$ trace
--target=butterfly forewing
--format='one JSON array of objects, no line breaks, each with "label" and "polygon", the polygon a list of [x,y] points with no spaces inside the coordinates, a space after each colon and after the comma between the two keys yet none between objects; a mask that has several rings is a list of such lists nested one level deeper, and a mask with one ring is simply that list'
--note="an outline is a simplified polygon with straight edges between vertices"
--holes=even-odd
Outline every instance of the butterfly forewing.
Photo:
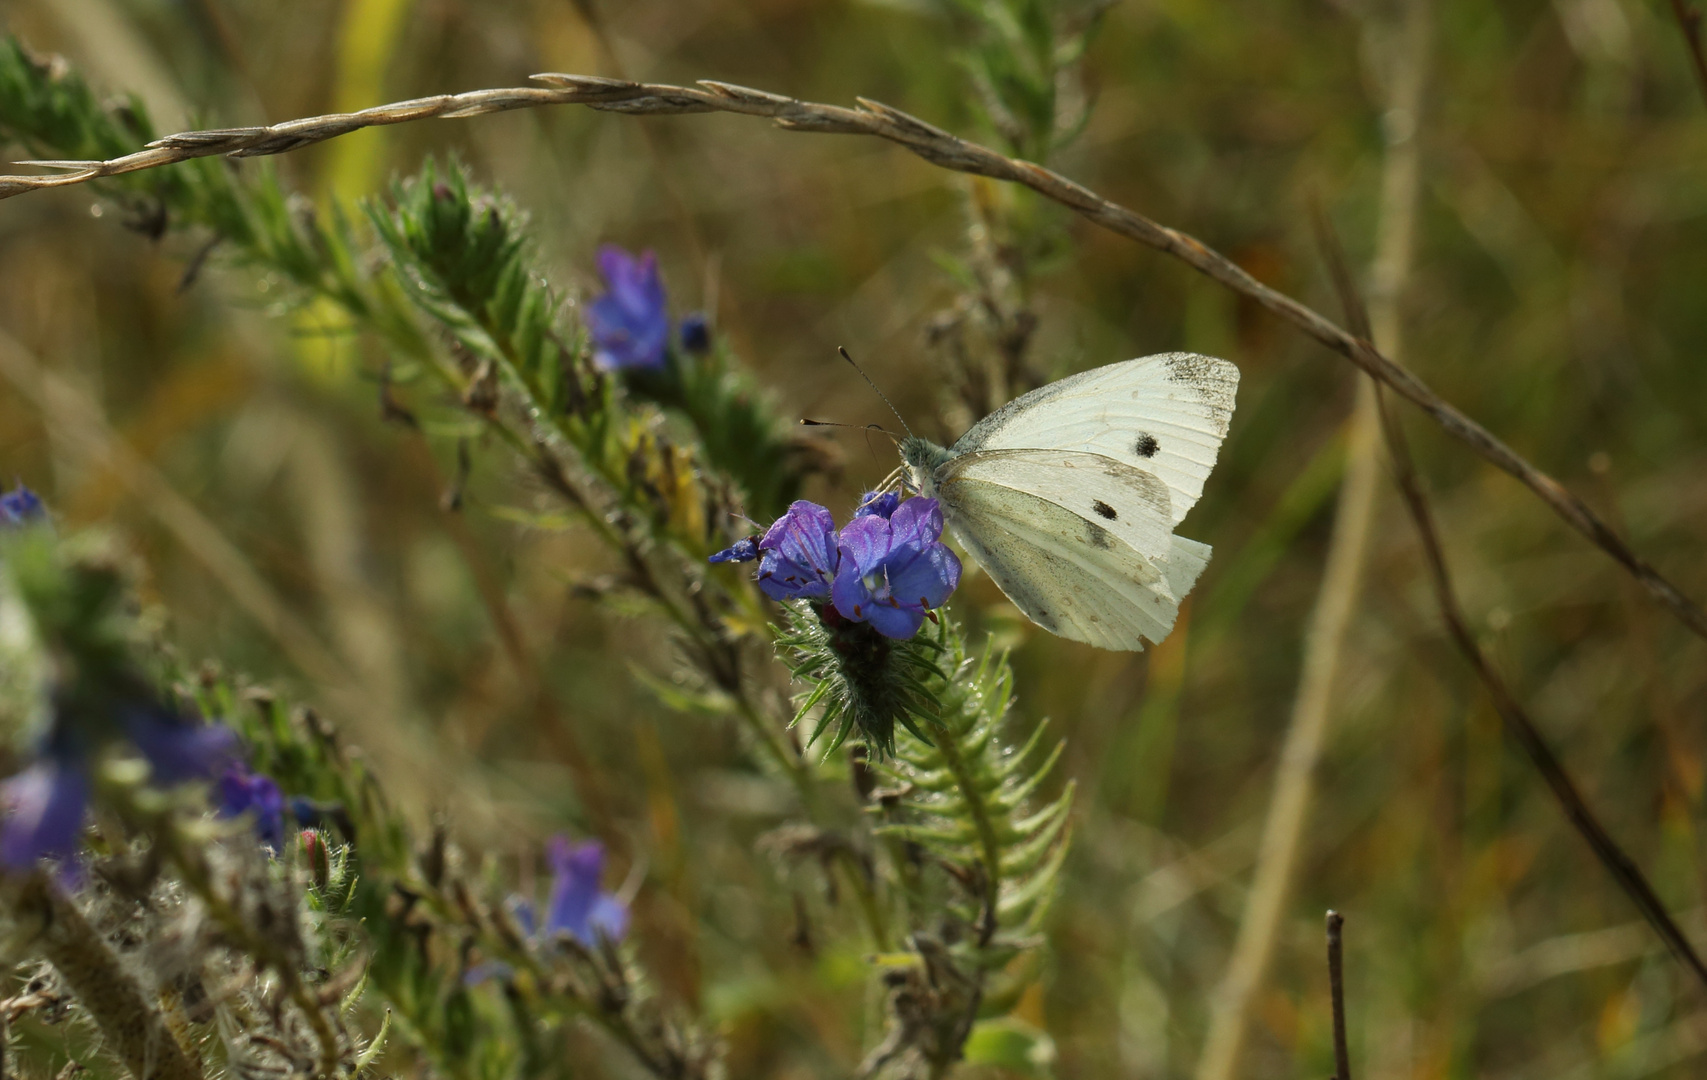
[{"label": "butterfly forewing", "polygon": [[1018,398],[972,427],[950,450],[957,455],[996,450],[1053,449],[1098,454],[1157,476],[1170,488],[1170,525],[1178,525],[1200,496],[1230,422],[1238,381],[1238,368],[1225,360],[1188,353],[1170,353],[1104,366],[1054,382]]}]

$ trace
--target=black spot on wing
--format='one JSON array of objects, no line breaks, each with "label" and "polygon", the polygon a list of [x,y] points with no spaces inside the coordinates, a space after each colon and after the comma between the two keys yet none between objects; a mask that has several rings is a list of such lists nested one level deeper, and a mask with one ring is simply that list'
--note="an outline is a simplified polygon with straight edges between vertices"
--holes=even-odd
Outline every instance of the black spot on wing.
[{"label": "black spot on wing", "polygon": [[1103,527],[1086,521],[1087,534],[1086,538],[1088,543],[1101,550],[1109,550],[1113,547],[1114,539],[1111,533]]},{"label": "black spot on wing", "polygon": [[1115,520],[1118,516],[1116,510],[1102,500],[1094,500],[1093,507],[1096,513],[1108,520]]},{"label": "black spot on wing", "polygon": [[1153,457],[1159,449],[1159,442],[1150,433],[1140,433],[1135,441],[1134,450],[1139,456],[1147,459]]}]

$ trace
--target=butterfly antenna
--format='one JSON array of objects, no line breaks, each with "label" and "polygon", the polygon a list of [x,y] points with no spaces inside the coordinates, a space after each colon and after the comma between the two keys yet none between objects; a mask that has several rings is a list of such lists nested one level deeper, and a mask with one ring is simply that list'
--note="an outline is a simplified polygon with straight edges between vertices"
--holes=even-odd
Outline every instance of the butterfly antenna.
[{"label": "butterfly antenna", "polygon": [[891,410],[909,436],[914,436],[910,428],[898,410],[877,385],[853,359],[844,346],[838,346],[838,352],[845,359]]},{"label": "butterfly antenna", "polygon": [[868,434],[872,431],[876,431],[889,437],[898,444],[901,440],[892,432],[875,423],[863,425],[826,421],[809,418],[802,418],[799,422],[800,426],[813,427],[826,426],[843,428],[862,431]]}]

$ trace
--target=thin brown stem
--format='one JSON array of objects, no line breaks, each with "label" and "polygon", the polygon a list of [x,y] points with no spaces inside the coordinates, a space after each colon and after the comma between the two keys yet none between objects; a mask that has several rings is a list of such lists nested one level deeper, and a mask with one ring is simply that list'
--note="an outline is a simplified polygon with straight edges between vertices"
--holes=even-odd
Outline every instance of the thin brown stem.
[{"label": "thin brown stem", "polygon": [[1327,953],[1336,1072],[1334,1080],[1351,1080],[1347,1041],[1344,996],[1342,933],[1344,917],[1330,909],[1326,914]]},{"label": "thin brown stem", "polygon": [[722,82],[704,81],[693,87],[641,83],[577,75],[547,74],[535,77],[547,86],[482,90],[419,99],[265,126],[186,132],[155,141],[142,151],[105,161],[25,162],[62,171],[59,175],[0,175],[0,200],[33,191],[78,184],[208,156],[263,156],[287,152],[364,128],[435,118],[462,118],[523,108],[579,104],[606,111],[648,115],[723,112],[766,117],[787,130],[873,136],[894,142],[938,167],[1020,184],[1076,212],[1098,226],[1174,256],[1233,291],[1248,298],[1347,359],[1429,415],[1446,432],[1493,465],[1519,480],[1566,522],[1621,565],[1693,632],[1707,640],[1707,612],[1640,556],[1582,500],[1439,395],[1411,371],[1303,303],[1260,282],[1228,258],[1197,239],[1111,201],[1053,171],[961,139],[904,112],[863,97],[855,108],[816,104]]}]

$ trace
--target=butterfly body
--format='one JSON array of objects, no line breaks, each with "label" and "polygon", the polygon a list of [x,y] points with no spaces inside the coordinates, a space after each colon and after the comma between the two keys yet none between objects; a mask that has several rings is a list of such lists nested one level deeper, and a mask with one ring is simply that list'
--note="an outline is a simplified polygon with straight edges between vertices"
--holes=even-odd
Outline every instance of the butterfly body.
[{"label": "butterfly body", "polygon": [[899,448],[911,483],[921,494],[939,500],[948,530],[1030,619],[1055,634],[1113,650],[1138,650],[1170,633],[1181,602],[1208,560],[1210,547],[1172,534],[1197,499],[1229,426],[1238,380],[1238,370],[1228,361],[1186,353],[1171,353],[1108,365],[1043,386],[995,411],[947,448],[913,436]]}]

